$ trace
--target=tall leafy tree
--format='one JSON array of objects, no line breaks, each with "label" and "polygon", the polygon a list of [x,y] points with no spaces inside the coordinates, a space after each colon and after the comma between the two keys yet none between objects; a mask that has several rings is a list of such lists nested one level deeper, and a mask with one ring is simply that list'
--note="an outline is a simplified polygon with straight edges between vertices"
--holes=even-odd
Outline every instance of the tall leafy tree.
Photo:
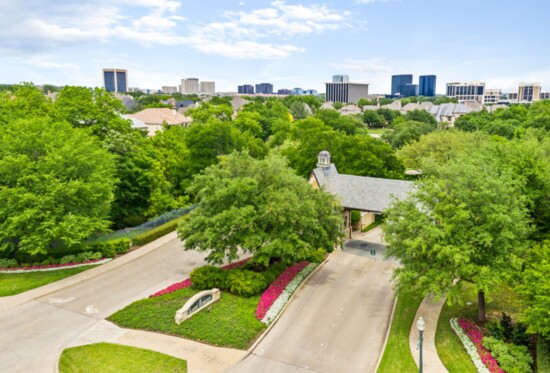
[{"label": "tall leafy tree", "polygon": [[103,149],[95,138],[80,130],[71,128],[69,124],[52,120],[48,117],[17,120],[5,125],[0,132],[0,249],[4,254],[21,252],[31,255],[47,254],[56,242],[61,241],[68,245],[79,243],[93,233],[107,228],[110,205],[113,198],[114,170],[113,156]]},{"label": "tall leafy tree", "polygon": [[469,155],[450,161],[438,169],[435,175],[421,179],[416,190],[408,199],[395,202],[386,212],[386,221],[383,226],[384,235],[388,245],[387,254],[398,258],[404,266],[395,270],[394,276],[398,289],[420,288],[425,296],[429,293],[442,294],[448,292],[448,298],[451,302],[459,298],[462,281],[471,281],[478,293],[478,320],[485,322],[485,294],[490,292],[496,285],[504,281],[511,272],[519,269],[518,261],[530,230],[526,201],[518,181],[508,172],[502,172],[494,162],[487,162],[486,158]]},{"label": "tall leafy tree", "polygon": [[21,85],[15,86],[13,91],[7,91],[0,94],[0,125],[9,123],[15,120],[23,118],[40,118],[46,116],[53,116],[54,110],[53,106],[50,100],[46,98],[40,90],[30,83],[26,83]]},{"label": "tall leafy tree", "polygon": [[290,169],[282,158],[273,156],[258,161],[245,153],[233,153],[220,158],[220,163],[207,169],[196,177],[190,188],[200,199],[199,206],[190,215],[189,219],[183,221],[178,229],[186,250],[198,250],[208,252],[207,261],[220,264],[225,259],[233,260],[238,258],[239,249],[253,254],[253,260],[259,264],[267,265],[271,258],[281,258],[288,262],[302,260],[319,247],[331,251],[341,238],[342,222],[340,208],[332,195],[315,189]]}]

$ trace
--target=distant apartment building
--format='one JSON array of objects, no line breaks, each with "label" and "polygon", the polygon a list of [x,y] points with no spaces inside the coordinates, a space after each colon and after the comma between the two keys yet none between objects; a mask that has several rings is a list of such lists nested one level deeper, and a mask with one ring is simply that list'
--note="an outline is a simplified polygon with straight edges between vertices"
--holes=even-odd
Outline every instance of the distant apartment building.
[{"label": "distant apartment building", "polygon": [[255,87],[256,94],[273,94],[273,85],[270,83],[259,83],[261,84],[256,84]]},{"label": "distant apartment building", "polygon": [[200,93],[205,94],[214,94],[215,92],[215,82],[213,81],[201,81],[200,84]]},{"label": "distant apartment building", "polygon": [[179,93],[178,92],[178,87],[176,86],[162,86],[162,90],[161,88],[162,93],[169,94]]},{"label": "distant apartment building", "polygon": [[401,75],[392,75],[391,91],[391,95],[394,96],[404,96],[403,92],[402,91],[406,85],[412,85],[413,83],[413,75],[411,74],[403,74]]},{"label": "distant apartment building", "polygon": [[334,75],[332,78],[332,82],[335,83],[349,83],[349,76],[347,75]]},{"label": "distant apartment building", "polygon": [[180,89],[180,93],[185,94],[196,94],[200,93],[200,90],[199,79],[195,78],[189,78],[187,79],[182,79],[181,82]]},{"label": "distant apartment building", "polygon": [[238,93],[241,94],[253,94],[255,93],[254,88],[254,86],[250,85],[239,85],[238,88]]},{"label": "distant apartment building", "polygon": [[353,83],[349,82],[349,78],[345,75],[347,82],[334,82],[334,76],[333,78],[333,82],[325,83],[326,89],[326,101],[331,102],[352,103],[356,103],[362,98],[368,98],[368,84],[360,83]]},{"label": "distant apartment building", "polygon": [[484,95],[483,103],[486,104],[496,104],[501,101],[502,93],[503,92],[499,89],[486,89]]},{"label": "distant apartment building", "polygon": [[428,97],[434,97],[436,92],[436,76],[434,75],[424,75],[419,77],[419,88],[418,95]]},{"label": "distant apartment building", "polygon": [[304,90],[303,94],[306,95],[317,95],[318,93],[318,91],[314,89],[306,89],[308,90]]},{"label": "distant apartment building", "polygon": [[107,92],[126,92],[128,89],[128,73],[126,69],[121,69],[103,68],[103,77],[104,87]]},{"label": "distant apartment building", "polygon": [[470,101],[475,101],[484,104],[485,86],[485,82],[479,82],[475,81],[473,82],[459,82],[447,83],[447,96],[452,98],[456,98],[459,102]]},{"label": "distant apartment building", "polygon": [[540,94],[540,98],[541,100],[546,99],[550,99],[550,92],[541,92]]},{"label": "distant apartment building", "polygon": [[288,89],[279,89],[277,92],[277,94],[282,95],[291,95],[292,93],[292,91]]},{"label": "distant apartment building", "polygon": [[540,100],[540,94],[541,90],[540,83],[525,83],[523,82],[519,84],[518,95],[518,102],[532,102]]},{"label": "distant apartment building", "polygon": [[304,90],[301,88],[295,88],[293,89],[292,90],[292,95],[302,95],[304,94]]},{"label": "distant apartment building", "polygon": [[510,93],[507,93],[509,94],[505,95],[507,100],[510,101],[516,101],[517,103],[518,97],[518,93],[514,92]]}]

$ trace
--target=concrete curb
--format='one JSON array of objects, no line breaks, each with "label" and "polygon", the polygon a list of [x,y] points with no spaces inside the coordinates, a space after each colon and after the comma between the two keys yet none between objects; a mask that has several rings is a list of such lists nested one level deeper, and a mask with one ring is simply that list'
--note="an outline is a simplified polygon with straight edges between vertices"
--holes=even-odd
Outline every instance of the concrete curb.
[{"label": "concrete curb", "polygon": [[297,293],[304,284],[323,266],[330,260],[330,255],[322,262],[304,279],[300,285],[291,296],[286,304],[273,321],[268,327],[258,338],[248,350],[244,356],[234,364],[230,367],[223,372],[227,372],[237,365],[253,353],[253,352],[259,344],[267,335],[270,331],[275,325],[283,314]]},{"label": "concrete curb", "polygon": [[177,232],[173,232],[161,237],[154,241],[107,263],[80,273],[52,283],[15,295],[0,298],[0,312],[10,309],[44,296],[83,282],[107,272],[118,268],[135,260],[151,253],[165,244],[177,238]]},{"label": "concrete curb", "polygon": [[377,372],[381,363],[390,334],[396,307],[398,298],[397,295],[394,299],[393,305],[392,307],[392,311],[389,318],[388,327],[386,333],[385,339],[384,339],[382,352],[378,359],[374,372]]}]

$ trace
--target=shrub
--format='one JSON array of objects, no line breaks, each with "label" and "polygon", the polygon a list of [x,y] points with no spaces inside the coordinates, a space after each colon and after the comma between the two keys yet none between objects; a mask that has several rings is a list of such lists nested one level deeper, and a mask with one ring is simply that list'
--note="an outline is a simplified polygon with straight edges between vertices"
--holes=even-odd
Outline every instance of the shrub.
[{"label": "shrub", "polygon": [[60,259],[59,264],[65,264],[70,263],[77,262],[77,257],[74,255],[67,255]]},{"label": "shrub", "polygon": [[261,273],[264,278],[264,286],[262,290],[264,290],[283,272],[287,267],[287,265],[282,262],[281,262],[274,264],[269,267]]},{"label": "shrub", "polygon": [[499,321],[494,321],[493,322],[489,322],[487,323],[487,327],[491,336],[495,338],[500,340],[504,340],[505,339],[504,334],[504,330]]},{"label": "shrub", "polygon": [[491,351],[491,355],[498,361],[499,365],[505,372],[516,373],[527,373],[532,372],[531,365],[533,361],[528,351],[527,347],[506,343],[493,337],[484,337],[482,342],[484,347]]},{"label": "shrub", "polygon": [[114,240],[101,242],[97,242],[93,244],[88,246],[87,249],[100,252],[103,257],[112,258],[119,254],[123,254],[127,252],[130,247],[131,240],[125,238],[121,238]]},{"label": "shrub", "polygon": [[18,264],[16,260],[14,259],[0,259],[0,268],[8,268],[17,267]]},{"label": "shrub", "polygon": [[85,262],[91,260],[97,260],[102,258],[102,253],[100,252],[96,252],[86,251],[81,253],[76,256],[76,261],[79,262]]},{"label": "shrub", "polygon": [[326,253],[327,253],[324,249],[320,248],[310,254],[307,259],[308,262],[316,263],[320,263],[324,261]]},{"label": "shrub", "polygon": [[181,220],[187,217],[187,214],[186,216],[171,221],[153,229],[147,232],[141,234],[135,237],[132,241],[134,245],[142,246],[155,240],[175,230]]},{"label": "shrub", "polygon": [[511,336],[511,341],[513,344],[518,345],[529,346],[530,342],[530,337],[527,333],[527,328],[524,324],[520,323],[518,323],[514,329]]},{"label": "shrub", "polygon": [[227,275],[229,272],[217,267],[208,265],[196,268],[191,272],[190,277],[193,289],[204,290],[215,288],[222,289],[227,289]]},{"label": "shrub", "polygon": [[[255,272],[248,270],[232,270],[228,272],[227,279],[227,288],[231,293],[247,297],[257,294],[264,290],[266,286],[264,276],[260,273]],[[194,285],[193,278],[192,280]]]}]

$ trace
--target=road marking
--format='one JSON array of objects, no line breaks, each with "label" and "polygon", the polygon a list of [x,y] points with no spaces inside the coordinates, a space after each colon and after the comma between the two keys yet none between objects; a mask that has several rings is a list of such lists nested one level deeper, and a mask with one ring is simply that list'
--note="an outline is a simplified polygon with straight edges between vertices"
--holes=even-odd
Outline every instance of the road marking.
[{"label": "road marking", "polygon": [[95,314],[99,313],[99,309],[97,307],[97,303],[94,303],[94,304],[86,306],[85,311],[85,313],[90,314]]}]

